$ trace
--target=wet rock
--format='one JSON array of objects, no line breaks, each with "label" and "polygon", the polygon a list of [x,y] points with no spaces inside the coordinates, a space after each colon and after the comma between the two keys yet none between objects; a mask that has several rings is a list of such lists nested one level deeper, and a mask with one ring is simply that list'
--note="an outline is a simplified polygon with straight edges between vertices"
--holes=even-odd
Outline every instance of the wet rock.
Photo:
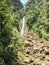
[{"label": "wet rock", "polygon": [[30,47],[34,45],[30,42],[31,43],[25,43],[25,47]]},{"label": "wet rock", "polygon": [[30,42],[32,42],[32,40],[30,39],[27,40]]},{"label": "wet rock", "polygon": [[29,44],[30,42],[26,40],[25,41],[24,43],[26,44]]},{"label": "wet rock", "polygon": [[29,44],[25,44],[25,47],[29,47],[31,45]]},{"label": "wet rock", "polygon": [[49,49],[45,49],[45,54],[48,55],[49,55]]},{"label": "wet rock", "polygon": [[35,63],[37,63],[41,60],[38,58],[37,58],[35,59]]},{"label": "wet rock", "polygon": [[27,51],[26,54],[30,54],[30,51]]},{"label": "wet rock", "polygon": [[40,43],[43,43],[43,41],[40,41]]},{"label": "wet rock", "polygon": [[28,63],[33,62],[32,57],[33,56],[28,56],[30,57],[26,57],[26,60],[25,58],[24,63]]},{"label": "wet rock", "polygon": [[41,56],[40,59],[40,60],[44,60],[45,58],[45,56]]},{"label": "wet rock", "polygon": [[44,51],[44,49],[40,49],[40,53],[43,53]]},{"label": "wet rock", "polygon": [[35,61],[31,59],[29,63],[29,64],[34,62]]},{"label": "wet rock", "polygon": [[24,63],[29,63],[30,60],[27,58],[24,60]]},{"label": "wet rock", "polygon": [[45,59],[45,54],[44,53],[40,54],[42,53],[38,53],[37,57],[38,56],[39,59],[40,57],[40,61],[41,60]]},{"label": "wet rock", "polygon": [[31,42],[35,44],[36,43],[35,40],[31,40],[33,41]]},{"label": "wet rock", "polygon": [[34,53],[36,53],[40,50],[39,49],[38,47],[34,47],[33,49]]},{"label": "wet rock", "polygon": [[49,61],[49,56],[46,55],[45,59]]}]

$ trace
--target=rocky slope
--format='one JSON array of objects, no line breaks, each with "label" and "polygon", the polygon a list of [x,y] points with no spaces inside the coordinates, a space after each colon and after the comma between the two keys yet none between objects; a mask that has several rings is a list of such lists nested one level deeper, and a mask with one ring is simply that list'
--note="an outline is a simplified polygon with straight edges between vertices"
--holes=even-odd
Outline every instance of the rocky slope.
[{"label": "rocky slope", "polygon": [[48,65],[49,65],[49,43],[40,39],[39,40],[39,36],[38,38],[35,33],[25,33],[24,35],[19,38],[23,40],[21,41],[23,41],[25,46],[23,50],[22,48],[22,50],[18,52],[18,62],[22,65],[35,65],[40,62],[45,64]]}]

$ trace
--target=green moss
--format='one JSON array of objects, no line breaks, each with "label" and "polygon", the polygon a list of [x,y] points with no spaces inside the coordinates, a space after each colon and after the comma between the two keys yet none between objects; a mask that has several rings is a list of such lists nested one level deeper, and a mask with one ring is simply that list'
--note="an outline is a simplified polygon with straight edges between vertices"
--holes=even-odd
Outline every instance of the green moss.
[{"label": "green moss", "polygon": [[18,58],[23,61],[23,60],[27,58],[22,54],[23,53],[18,52]]},{"label": "green moss", "polygon": [[47,65],[44,63],[38,63],[35,65]]}]

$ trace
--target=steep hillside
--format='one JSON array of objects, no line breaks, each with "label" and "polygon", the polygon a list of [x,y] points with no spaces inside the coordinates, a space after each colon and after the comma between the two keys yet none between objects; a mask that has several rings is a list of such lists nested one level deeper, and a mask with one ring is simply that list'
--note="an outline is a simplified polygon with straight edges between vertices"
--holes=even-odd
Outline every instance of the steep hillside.
[{"label": "steep hillside", "polygon": [[[16,43],[18,46],[17,47],[19,47],[20,50],[23,44],[22,41],[18,40],[19,39],[19,35],[20,33],[19,32],[20,29],[19,29],[20,27],[19,26],[20,24],[21,17],[20,14],[22,11],[23,10],[23,6],[22,3],[20,2],[20,0],[0,0],[0,65],[14,65],[19,63],[16,62],[14,57],[17,55],[17,52],[18,50],[17,51],[15,46]],[[19,42],[21,42],[19,43]],[[19,46],[20,45],[20,46]]]},{"label": "steep hillside", "polygon": [[44,39],[48,41],[49,39],[49,10],[48,5],[49,7],[49,1],[47,0],[29,0],[26,5],[26,11],[27,23],[26,23],[28,27],[29,30],[34,31],[39,35],[39,37]]},{"label": "steep hillside", "polygon": [[21,65],[49,65],[49,42],[44,41],[39,38],[35,33],[31,33],[29,32],[20,37],[20,40],[21,38],[24,43],[24,48],[18,52],[18,56],[16,57],[18,57],[18,61],[20,64]]}]

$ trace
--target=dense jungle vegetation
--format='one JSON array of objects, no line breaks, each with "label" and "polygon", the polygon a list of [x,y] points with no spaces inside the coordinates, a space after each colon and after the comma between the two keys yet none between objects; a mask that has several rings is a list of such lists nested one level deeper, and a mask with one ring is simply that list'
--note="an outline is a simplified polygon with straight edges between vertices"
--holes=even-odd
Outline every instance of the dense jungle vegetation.
[{"label": "dense jungle vegetation", "polygon": [[[21,14],[23,13],[21,13],[23,10],[23,6],[21,2],[19,1],[21,0],[0,0],[0,65],[13,65],[17,64],[17,63],[14,57],[17,56],[17,49],[18,48],[18,49],[19,50],[23,45],[23,44],[20,40],[18,41],[19,36],[19,32],[17,31],[20,31],[19,25],[21,24],[19,24],[22,17]],[[18,44],[17,47],[16,47],[14,46],[17,44]],[[18,47],[18,46],[21,46],[19,48]],[[14,49],[16,48],[16,50]]]},{"label": "dense jungle vegetation", "polygon": [[39,37],[44,39],[48,41],[49,41],[49,0],[29,0],[26,5],[26,9],[27,15],[26,14],[27,18],[27,25],[29,30],[34,31],[39,35]]},{"label": "dense jungle vegetation", "polygon": [[[33,32],[34,32],[41,38],[47,41],[49,41],[49,0],[28,0],[28,1],[25,6],[25,10],[24,12],[24,7],[20,0],[0,0],[0,65],[22,65],[18,62],[17,61],[17,57],[18,51],[22,50],[24,47],[24,43],[20,38],[19,40],[21,28],[21,22],[24,15],[25,15],[27,21],[26,22],[27,28],[28,26],[28,31]],[[46,65],[44,64],[36,64],[39,65]]]}]

